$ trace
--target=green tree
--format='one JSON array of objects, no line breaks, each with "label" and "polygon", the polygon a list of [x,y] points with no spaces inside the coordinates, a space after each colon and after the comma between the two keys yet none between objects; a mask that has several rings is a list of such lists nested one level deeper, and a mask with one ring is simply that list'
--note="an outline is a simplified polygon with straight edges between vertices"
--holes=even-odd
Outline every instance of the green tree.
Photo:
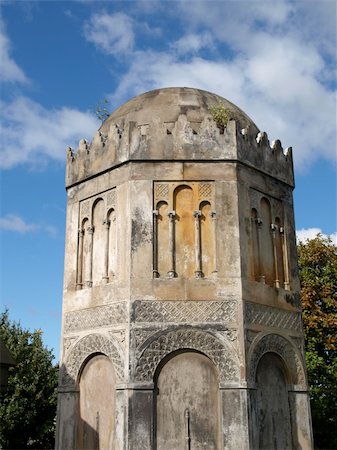
[{"label": "green tree", "polygon": [[7,391],[1,394],[0,403],[0,449],[49,449],[54,448],[55,420],[56,413],[58,368],[54,365],[52,352],[43,346],[41,329],[31,332],[22,328],[21,324],[9,320],[8,309],[0,314],[0,326],[1,338],[12,355],[17,364],[10,369]]},{"label": "green tree", "polygon": [[315,445],[317,449],[337,449],[337,443],[337,301],[337,247],[333,245],[330,239],[317,234],[317,237],[298,244],[299,268],[304,327],[306,346],[306,360],[309,382],[313,426]]}]

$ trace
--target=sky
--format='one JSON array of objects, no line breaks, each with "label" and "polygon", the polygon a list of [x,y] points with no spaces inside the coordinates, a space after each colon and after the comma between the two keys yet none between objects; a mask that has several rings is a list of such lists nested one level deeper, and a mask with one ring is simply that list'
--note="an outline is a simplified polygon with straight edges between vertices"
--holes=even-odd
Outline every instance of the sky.
[{"label": "sky", "polygon": [[23,328],[42,329],[44,342],[58,360],[60,343],[66,199],[64,184],[66,150],[70,145],[76,149],[80,138],[91,140],[100,123],[94,113],[97,102],[108,99],[111,112],[132,97],[152,89],[173,86],[184,86],[204,89],[223,96],[244,110],[262,131],[267,131],[270,140],[280,139],[284,148],[293,146],[296,187],[294,193],[296,227],[298,239],[312,238],[319,232],[337,242],[336,205],[336,2],[331,0],[309,1],[106,1],[57,1],[1,0],[0,5],[0,110],[1,116],[0,145],[1,195],[0,225],[1,241],[1,310],[8,307],[11,319],[21,322]]}]

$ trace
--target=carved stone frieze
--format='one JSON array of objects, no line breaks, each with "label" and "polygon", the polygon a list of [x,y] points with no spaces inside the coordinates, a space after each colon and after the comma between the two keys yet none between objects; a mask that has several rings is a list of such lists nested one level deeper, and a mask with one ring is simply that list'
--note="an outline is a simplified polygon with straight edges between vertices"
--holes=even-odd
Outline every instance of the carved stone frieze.
[{"label": "carved stone frieze", "polygon": [[71,385],[75,384],[82,364],[89,356],[98,353],[105,354],[113,363],[118,381],[123,379],[123,361],[119,349],[114,341],[101,334],[90,334],[79,340],[66,357],[64,364],[61,369],[61,385]]},{"label": "carved stone frieze", "polygon": [[134,303],[134,316],[136,322],[156,322],[167,323],[171,322],[175,323],[200,322],[204,323],[215,322],[235,322],[237,319],[237,302],[233,298],[226,301],[143,301],[139,300]]},{"label": "carved stone frieze", "polygon": [[108,326],[119,323],[124,323],[126,320],[126,308],[125,301],[111,304],[77,311],[72,311],[65,314],[64,334],[71,333],[71,332]]},{"label": "carved stone frieze", "polygon": [[153,335],[157,333],[159,329],[155,328],[151,328],[153,329],[134,329],[132,333],[133,345],[135,349],[137,349],[142,346],[143,343]]},{"label": "carved stone frieze", "polygon": [[134,372],[134,378],[138,381],[149,381],[153,380],[154,374],[159,363],[169,354],[177,350],[188,349],[199,351],[208,356],[214,363],[218,369],[222,381],[239,381],[239,365],[237,355],[230,344],[227,345],[211,333],[195,329],[187,328],[185,329],[171,330],[161,334],[149,342],[145,342],[145,347],[137,360]]},{"label": "carved stone frieze", "polygon": [[71,348],[78,338],[78,336],[70,336],[72,337],[68,337],[63,340],[64,350],[64,351],[66,354],[69,350]]},{"label": "carved stone frieze", "polygon": [[125,348],[125,344],[126,334],[125,330],[110,330],[112,331],[108,331],[108,335],[114,340],[117,340],[121,348]]},{"label": "carved stone frieze", "polygon": [[306,384],[303,364],[299,355],[296,349],[292,344],[292,343],[282,336],[275,334],[268,334],[259,338],[258,336],[252,343],[249,351],[248,360],[248,381],[254,383],[255,381],[256,372],[259,361],[264,354],[269,352],[278,354],[283,360],[288,370],[293,384],[300,385],[306,388]]},{"label": "carved stone frieze", "polygon": [[272,327],[276,328],[292,330],[292,331],[301,332],[301,314],[296,312],[286,311],[263,305],[251,303],[246,302],[245,307],[245,313],[246,323],[249,325],[262,325],[268,327]]}]

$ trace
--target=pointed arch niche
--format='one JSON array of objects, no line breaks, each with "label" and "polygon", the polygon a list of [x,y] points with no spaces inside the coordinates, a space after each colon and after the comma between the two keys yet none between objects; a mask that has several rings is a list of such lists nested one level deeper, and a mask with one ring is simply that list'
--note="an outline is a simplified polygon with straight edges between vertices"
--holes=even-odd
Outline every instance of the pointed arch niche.
[{"label": "pointed arch niche", "polygon": [[76,288],[79,289],[112,281],[115,276],[118,267],[117,260],[118,249],[117,248],[117,228],[115,204],[116,193],[114,188],[94,197],[81,201],[79,205],[79,229],[78,234]]},{"label": "pointed arch niche", "polygon": [[251,208],[250,249],[250,263],[249,275],[252,280],[259,281],[278,288],[289,289],[290,285],[289,280],[287,238],[285,226],[286,220],[283,204],[281,200],[266,195],[252,189],[250,193],[251,201]]}]

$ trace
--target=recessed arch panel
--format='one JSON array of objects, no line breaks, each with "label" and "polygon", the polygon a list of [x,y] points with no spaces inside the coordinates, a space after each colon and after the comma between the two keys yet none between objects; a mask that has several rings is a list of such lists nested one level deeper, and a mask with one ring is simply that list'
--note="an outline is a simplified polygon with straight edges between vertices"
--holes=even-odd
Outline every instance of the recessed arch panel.
[{"label": "recessed arch panel", "polygon": [[211,450],[220,449],[220,416],[219,393],[219,375],[217,369],[211,360],[202,353],[188,349],[168,355],[162,363],[155,377],[156,394],[155,403],[155,420],[156,426],[155,441],[157,450],[178,449],[188,448],[198,450],[204,449]]}]

